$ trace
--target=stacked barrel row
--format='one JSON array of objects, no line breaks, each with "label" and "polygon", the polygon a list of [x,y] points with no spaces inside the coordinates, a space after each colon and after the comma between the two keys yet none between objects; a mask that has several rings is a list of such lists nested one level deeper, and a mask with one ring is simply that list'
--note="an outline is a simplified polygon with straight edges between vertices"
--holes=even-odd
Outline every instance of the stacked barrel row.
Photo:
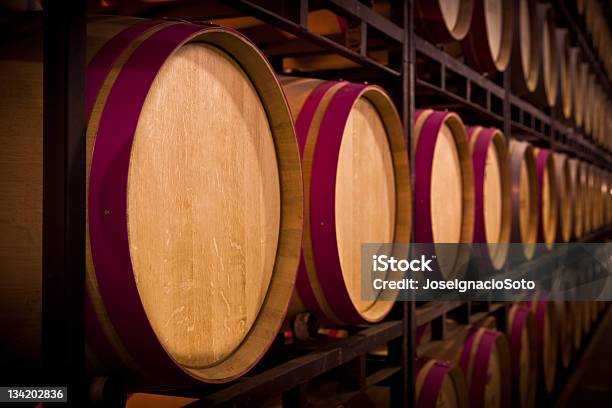
[{"label": "stacked barrel row", "polygon": [[[494,1],[474,0],[419,0],[415,2],[416,32],[432,42],[446,44],[447,52],[464,60],[470,66],[482,74],[505,70],[512,64],[512,91],[539,105],[559,106],[567,120],[572,120],[577,128],[582,129],[584,134],[591,135],[594,141],[612,151],[612,105],[610,98],[581,49],[572,39],[567,28],[556,27],[554,6],[533,0],[498,0]],[[599,2],[584,1],[585,6],[580,8],[586,14],[586,24],[593,34],[593,41],[602,61],[608,66],[611,62],[609,30]]]},{"label": "stacked barrel row", "polygon": [[[414,114],[413,187],[404,130],[390,97],[378,86],[337,81],[277,77],[259,50],[241,34],[221,26],[96,16],[88,24],[87,140],[86,297],[88,369],[91,374],[121,373],[137,384],[187,385],[196,381],[225,382],[243,375],[262,357],[283,325],[289,324],[300,311],[308,310],[329,326],[376,323],[386,317],[394,302],[377,298],[366,302],[361,295],[361,244],[366,242],[491,243],[523,242],[527,259],[533,256],[529,245],[541,240],[551,245],[556,239],[559,205],[567,200],[557,199],[555,153],[515,141],[509,146],[499,130],[477,126],[466,129],[458,114],[424,109]],[[40,356],[42,232],[42,34],[32,28],[1,44],[0,61],[0,135],[3,139],[0,217],[2,228],[0,255],[3,278],[0,324],[13,329],[0,339],[2,349],[11,351],[4,371],[13,374],[36,369]],[[582,217],[587,232],[610,221],[610,174],[581,163],[569,193],[584,198]],[[465,245],[441,269],[445,277],[458,276],[472,255]],[[492,249],[488,255],[493,268],[502,268],[508,254]],[[578,230],[564,224],[566,241]]]},{"label": "stacked barrel row", "polygon": [[[226,382],[244,374],[261,358],[284,325],[288,325],[300,311],[309,310],[330,327],[378,322],[387,315],[394,302],[361,300],[360,258],[362,242],[410,242],[412,226],[410,167],[403,127],[390,97],[378,86],[342,82],[277,77],[259,50],[243,35],[220,26],[114,17],[91,17],[87,32],[87,176],[86,286],[88,371],[90,375],[117,374],[128,379],[129,386],[155,385],[187,386],[196,382]],[[0,66],[0,134],[3,138],[0,216],[2,231],[0,254],[2,274],[0,322],[12,332],[0,338],[6,373],[26,376],[40,364],[42,197],[42,31],[32,27],[2,43]]]},{"label": "stacked barrel row", "polygon": [[444,322],[446,334],[442,340],[433,338],[430,324],[419,327],[416,334],[417,353],[416,376],[416,407],[423,408],[435,406],[500,408],[505,407],[535,407],[537,395],[552,394],[560,374],[560,369],[567,369],[582,346],[581,341],[591,331],[603,312],[603,303],[592,304],[590,309],[576,307],[567,303],[540,301],[518,302],[507,306],[506,312],[496,318],[491,316],[472,325],[460,325],[449,319]]},{"label": "stacked barrel row", "polygon": [[612,34],[606,18],[611,11],[612,5],[584,0],[575,0],[575,8],[580,19],[579,23],[585,27],[590,41],[605,70],[609,76],[612,76],[612,44]]}]

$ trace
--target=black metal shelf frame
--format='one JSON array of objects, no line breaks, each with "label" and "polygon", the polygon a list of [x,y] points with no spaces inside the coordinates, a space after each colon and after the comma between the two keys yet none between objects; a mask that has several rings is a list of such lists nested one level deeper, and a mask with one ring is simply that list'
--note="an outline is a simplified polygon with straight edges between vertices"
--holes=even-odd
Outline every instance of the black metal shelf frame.
[{"label": "black metal shelf frame", "polygon": [[[84,391],[84,304],[85,178],[85,64],[86,2],[77,1],[67,7],[60,0],[45,1],[44,118],[43,298],[43,356],[47,379],[71,385],[71,405],[83,407]],[[604,153],[575,130],[563,124],[511,93],[508,72],[504,75],[503,86],[494,83],[414,34],[413,0],[392,0],[392,22],[356,0],[320,0],[319,4],[360,22],[361,42],[357,51],[306,29],[310,0],[286,1],[288,13],[281,15],[249,0],[218,0],[225,4],[292,34],[323,49],[346,58],[396,83],[396,100],[404,124],[411,124],[414,112],[416,89],[433,92],[502,126],[506,135],[514,131],[524,133],[540,143],[612,169],[612,155]],[[201,398],[194,406],[249,404],[254,397],[282,393],[285,401],[297,406],[306,406],[307,382],[326,372],[345,366],[350,390],[338,399],[343,400],[375,383],[386,382],[393,384],[393,406],[409,407],[414,400],[414,351],[416,325],[436,321],[433,328],[438,332],[440,318],[455,310],[463,310],[464,321],[470,322],[472,305],[468,302],[439,304],[417,309],[414,302],[400,302],[394,309],[392,320],[361,330],[331,347],[315,351],[229,385],[203,388]],[[399,69],[386,66],[368,56],[368,30],[381,33],[402,46],[393,50]],[[559,3],[562,15],[608,93],[612,95],[610,84],[588,44],[561,0],[553,0]],[[440,83],[416,78],[416,52],[440,63]],[[367,351],[388,344],[389,355],[386,366],[367,374]],[[449,90],[446,83],[446,69],[453,72],[466,80],[465,93],[460,95]],[[485,91],[485,104],[477,103],[473,98],[473,86]],[[407,145],[411,146],[412,126],[406,126]],[[486,311],[493,312],[500,307],[489,304]]]}]

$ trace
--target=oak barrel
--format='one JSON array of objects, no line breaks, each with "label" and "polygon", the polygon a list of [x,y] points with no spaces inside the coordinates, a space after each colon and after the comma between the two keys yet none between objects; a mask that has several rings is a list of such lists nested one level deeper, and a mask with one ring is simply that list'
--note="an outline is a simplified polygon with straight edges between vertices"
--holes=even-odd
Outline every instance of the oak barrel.
[{"label": "oak barrel", "polygon": [[[414,207],[415,242],[422,243],[447,244],[460,243],[469,244],[473,241],[474,221],[474,180],[470,148],[465,128],[459,116],[455,113],[429,110],[417,110],[415,114],[413,144],[413,173],[415,201]],[[443,278],[449,279],[462,275],[470,257],[470,247],[466,245],[452,246],[445,245],[435,248],[444,252],[444,256],[438,256],[438,268]]]},{"label": "oak barrel", "polygon": [[463,408],[467,408],[469,404],[467,385],[462,370],[448,361],[444,361],[426,358],[418,358],[416,362],[415,403],[415,407],[420,408],[454,407]]},{"label": "oak barrel", "polygon": [[583,179],[583,168],[579,159],[574,158],[569,159],[570,179],[570,186],[571,190],[569,199],[573,210],[573,236],[575,239],[579,239],[583,236],[584,230],[584,219],[585,203]]},{"label": "oak barrel", "polygon": [[554,388],[556,378],[557,362],[559,346],[558,321],[554,303],[545,299],[545,295],[540,295],[540,300],[532,300],[527,303],[533,313],[536,327],[536,336],[537,342],[539,371],[546,391],[550,393]]},{"label": "oak barrel", "polygon": [[553,7],[549,4],[536,2],[537,22],[537,28],[539,31],[540,44],[535,44],[540,54],[539,73],[536,90],[533,95],[527,95],[527,97],[532,99],[537,104],[541,104],[545,103],[550,107],[556,106],[559,92],[559,77],[560,73],[557,54],[555,16]]},{"label": "oak barrel", "polygon": [[460,42],[467,64],[480,72],[504,71],[509,64],[512,48],[515,12],[514,7],[514,0],[474,0],[474,10],[470,29],[466,37]]},{"label": "oak barrel", "polygon": [[552,151],[547,149],[536,149],[536,172],[538,180],[539,199],[538,204],[539,211],[538,236],[538,242],[545,244],[548,249],[551,249],[555,241],[557,230],[557,224],[558,220],[557,195],[556,173],[554,155]]},{"label": "oak barrel", "polygon": [[572,116],[573,103],[572,95],[571,70],[570,37],[567,29],[563,29],[557,28],[556,33],[556,38],[557,58],[556,63],[559,67],[559,89],[561,101],[560,101],[562,109],[563,115],[567,120]]},{"label": "oak barrel", "polygon": [[355,83],[286,77],[281,79],[294,119],[302,159],[305,197],[304,230],[303,248],[297,282],[296,301],[301,308],[314,312],[324,324],[341,325],[377,322],[384,318],[393,305],[392,301],[379,299],[380,293],[372,293],[373,300],[363,300],[361,284],[361,243],[408,243],[410,239],[412,212],[409,162],[400,119],[390,98],[380,87]]},{"label": "oak barrel", "polygon": [[511,60],[512,62],[512,86],[516,94],[521,95],[527,94],[535,91],[539,81],[545,79],[540,77],[540,66],[543,54],[547,51],[543,42],[546,29],[545,20],[540,20],[545,14],[539,15],[538,4],[535,0],[519,0],[515,26]]},{"label": "oak barrel", "polygon": [[596,78],[592,71],[588,68],[587,75],[585,96],[584,115],[584,129],[586,134],[591,135],[593,134],[593,124],[594,120],[593,117],[593,113],[596,107],[594,99],[594,91],[596,80]]},{"label": "oak barrel", "polygon": [[[138,381],[179,385],[193,379],[221,383],[238,377],[254,365],[272,343],[283,320],[297,272],[302,230],[302,191],[299,153],[288,107],[274,72],[255,46],[239,34],[217,26],[111,17],[96,17],[89,20],[87,43],[87,252],[86,285],[87,347],[92,373],[128,370]],[[2,43],[0,66],[0,86],[7,91],[0,96],[0,134],[3,138],[1,188],[7,198],[1,202],[1,214],[18,214],[0,219],[3,231],[0,257],[4,282],[0,322],[13,330],[11,336],[2,336],[2,349],[11,351],[21,366],[39,358],[41,305],[42,117],[42,32],[38,32]]]},{"label": "oak barrel", "polygon": [[538,374],[537,345],[536,341],[535,324],[533,314],[529,308],[515,303],[508,312],[506,334],[508,339],[511,363],[513,391],[513,404],[525,408],[534,406],[535,402],[537,378]]},{"label": "oak barrel", "polygon": [[489,328],[474,326],[459,326],[450,330],[446,340],[432,342],[423,348],[423,356],[450,361],[462,369],[468,386],[470,406],[478,408],[487,407],[511,407],[511,366],[508,341],[503,333]]},{"label": "oak barrel", "polygon": [[574,204],[572,200],[572,184],[569,157],[560,153],[554,153],[556,188],[557,216],[557,231],[556,242],[569,242],[572,236],[574,223]]},{"label": "oak barrel", "polygon": [[570,47],[570,76],[573,112],[574,121],[577,127],[581,127],[583,124],[584,115],[585,91],[587,84],[587,65],[583,64],[581,48],[577,47]]},{"label": "oak barrel", "polygon": [[474,0],[418,0],[414,2],[415,26],[418,34],[434,43],[444,43],[461,40],[467,35],[471,24],[474,6]]},{"label": "oak barrel", "polygon": [[533,148],[529,143],[511,140],[510,145],[510,168],[512,184],[512,218],[513,220],[511,238],[511,242],[516,243],[522,243],[522,256],[528,260],[532,258],[535,252],[538,233],[538,227],[539,211],[538,206],[539,194],[538,179],[536,169],[536,165]]},{"label": "oak barrel", "polygon": [[553,302],[557,316],[558,326],[559,350],[561,358],[561,363],[564,368],[568,368],[570,363],[574,346],[574,325],[575,319],[573,315],[575,309],[571,302],[560,301]]},{"label": "oak barrel", "polygon": [[510,170],[508,164],[508,150],[504,136],[498,129],[479,127],[469,127],[467,131],[472,153],[472,159],[474,178],[475,211],[474,216],[474,243],[487,244],[486,254],[481,254],[490,261],[489,266],[497,270],[501,269],[505,263],[508,252],[508,244],[510,240],[512,209],[510,186]]}]

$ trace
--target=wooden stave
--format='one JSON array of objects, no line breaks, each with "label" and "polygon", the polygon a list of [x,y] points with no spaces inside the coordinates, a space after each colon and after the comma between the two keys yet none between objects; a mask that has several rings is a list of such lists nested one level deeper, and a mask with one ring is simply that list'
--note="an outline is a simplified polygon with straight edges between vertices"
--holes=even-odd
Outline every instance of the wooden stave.
[{"label": "wooden stave", "polygon": [[586,162],[580,161],[581,171],[581,179],[580,183],[582,187],[583,197],[584,195],[583,206],[584,204],[583,220],[584,230],[585,234],[592,231],[592,214],[592,202],[591,197],[592,183],[589,165]]},{"label": "wooden stave", "polygon": [[570,199],[573,210],[573,219],[572,236],[577,240],[583,236],[584,232],[584,197],[582,181],[582,166],[579,159],[575,158],[569,159],[571,192]]},{"label": "wooden stave", "polygon": [[587,84],[585,96],[585,102],[584,127],[585,133],[592,136],[593,132],[593,113],[595,104],[593,100],[594,96],[594,88],[596,80],[594,75],[590,68],[587,68],[588,72],[587,77]]},{"label": "wooden stave", "polygon": [[[510,177],[510,170],[508,164],[509,154],[505,138],[499,130],[494,128],[468,127],[467,131],[472,153],[472,157],[474,180],[475,210],[474,221],[474,234],[473,243],[502,244],[497,246],[498,254],[497,259],[493,259],[490,249],[487,245],[487,258],[490,262],[487,267],[497,270],[501,269],[505,263],[507,258],[511,232],[512,220],[512,207]],[[500,166],[499,171],[502,182],[501,189],[501,207],[500,234],[498,239],[491,242],[487,240],[484,209],[485,193],[484,186],[488,152],[491,146],[495,147]]]},{"label": "wooden stave", "polygon": [[[461,367],[465,376],[469,392],[470,406],[475,407],[483,406],[483,399],[486,397],[482,391],[491,381],[485,384],[480,380],[488,375],[491,352],[494,350],[497,357],[496,364],[500,377],[497,382],[501,389],[501,394],[494,393],[501,407],[509,407],[511,403],[511,379],[509,346],[505,335],[498,331],[484,327],[474,326],[462,326],[454,325],[445,340],[438,340],[427,343],[420,347],[419,354],[426,357],[451,361],[455,365]],[[474,352],[479,353],[477,366],[473,365]],[[486,347],[480,347],[483,343]],[[483,365],[486,359],[487,365]]]},{"label": "wooden stave", "polygon": [[[556,38],[555,13],[553,7],[549,4],[537,2],[536,6],[538,26],[542,28],[539,35],[541,42],[537,45],[541,51],[540,56],[539,70],[537,86],[533,93],[526,94],[525,98],[536,104],[545,104],[550,107],[554,107],[557,103],[560,94],[559,85],[559,81],[560,69],[557,63],[558,59],[557,53]],[[549,59],[550,70],[546,72],[546,60]],[[546,58],[544,52],[547,47],[550,55]],[[548,47],[543,46],[546,38],[549,42]],[[546,31],[548,35],[543,34]]]},{"label": "wooden stave", "polygon": [[[247,56],[235,55],[236,59],[248,60],[244,70],[251,73],[257,72],[263,75],[269,83],[262,83],[263,79],[257,79],[254,85],[257,89],[277,86],[275,101],[263,101],[267,109],[281,108],[273,122],[284,126],[273,132],[280,142],[298,149],[292,127],[283,122],[290,116],[284,97],[271,69],[261,54],[248,40],[232,31],[210,26],[198,26],[184,23],[109,17],[93,17],[90,22],[96,23],[104,19],[113,19],[114,29],[105,31],[100,38],[94,37],[87,50],[90,63],[88,74],[88,110],[95,112],[100,109],[96,105],[101,103],[104,110],[103,84],[110,80],[107,76],[112,66],[123,58],[126,64],[136,58],[135,45],[142,53],[146,48],[151,55],[156,54],[158,65],[164,62],[182,44],[192,41],[199,41],[203,38],[225,50],[234,49],[245,51]],[[86,303],[87,353],[93,374],[97,370],[96,363],[104,362],[104,373],[116,363],[123,370],[127,370],[130,383],[177,385],[185,386],[197,380],[207,382],[225,382],[237,377],[252,367],[271,344],[275,337],[275,333],[263,334],[270,329],[253,328],[242,344],[260,344],[247,354],[250,364],[243,365],[232,357],[228,358],[233,367],[224,366],[233,374],[207,377],[215,368],[209,367],[206,374],[201,375],[179,366],[158,342],[151,328],[142,329],[143,323],[132,320],[125,324],[117,324],[116,320],[110,321],[109,309],[99,303],[100,276],[92,278],[88,268]],[[281,187],[286,196],[283,205],[288,221],[283,221],[282,232],[283,237],[278,254],[286,258],[281,262],[287,270],[282,277],[274,277],[272,297],[280,290],[281,295],[293,279],[290,265],[293,251],[285,241],[288,233],[291,237],[292,244],[299,243],[301,210],[300,203],[288,205],[286,201],[301,195],[301,181],[298,155],[294,164],[291,157],[279,158],[281,174],[292,184]],[[96,195],[92,192],[94,181],[88,177],[89,193],[88,242],[95,222],[91,208]],[[141,333],[129,347],[125,340],[131,331],[124,331],[120,339],[121,326],[127,325]],[[283,306],[277,311],[264,304],[261,309],[271,314],[266,320],[282,318]],[[145,320],[144,311],[130,310],[128,319],[140,318]],[[97,132],[96,125],[90,121],[87,133]],[[154,40],[164,40],[166,49],[154,45]],[[123,292],[133,302],[138,302],[138,293],[135,297]],[[245,358],[244,351],[235,350],[238,358]],[[121,77],[121,69],[118,78],[112,85],[115,90]],[[92,168],[100,166],[99,162],[92,159]],[[92,262],[87,242],[88,263]],[[275,303],[280,300],[269,299],[266,304]],[[98,153],[104,151],[104,147],[98,147]],[[96,36],[98,32],[90,32],[90,36]],[[284,155],[287,147],[280,147]],[[147,66],[154,69],[155,63]],[[251,336],[260,336],[256,341]]]},{"label": "wooden stave", "polygon": [[[558,324],[557,317],[553,302],[546,300],[546,296],[542,296],[542,300],[533,300],[526,302],[533,312],[536,328],[536,334],[538,350],[540,377],[547,393],[551,393],[554,388],[556,380],[556,376],[558,349]],[[546,343],[546,339],[551,340]],[[549,328],[548,332],[545,327]]]},{"label": "wooden stave", "polygon": [[444,381],[449,381],[454,385],[453,389],[455,394],[452,399],[458,403],[457,407],[467,408],[469,405],[468,393],[464,375],[460,368],[455,366],[451,362],[425,358],[418,358],[416,362],[415,391],[415,407],[422,408],[434,408],[438,406],[443,386]]},{"label": "wooden stave", "polygon": [[[538,242],[545,244],[548,249],[552,249],[557,233],[558,212],[557,209],[557,190],[555,174],[556,169],[555,164],[554,155],[552,151],[547,149],[537,149],[536,154],[536,171],[538,179],[538,191],[539,189],[538,201],[539,220],[538,227]],[[548,211],[549,217],[547,222],[550,222],[548,231],[545,222],[545,210],[543,196],[543,187],[545,182],[547,182],[550,190],[550,199]]]},{"label": "wooden stave", "polygon": [[[351,107],[359,98],[364,97],[376,105],[377,109],[393,119],[386,122],[388,133],[392,139],[396,190],[399,204],[396,211],[395,242],[407,243],[410,239],[411,219],[411,201],[408,156],[400,120],[393,104],[381,87],[344,82],[309,80],[314,85],[303,100],[299,101],[287,90],[300,79],[285,77],[281,80],[294,114],[296,130],[301,153],[305,155],[306,146],[312,133],[318,137],[321,128],[310,128],[316,115],[320,113],[329,125],[333,120],[344,124]],[[303,248],[293,301],[292,313],[307,310],[313,312],[324,324],[334,326],[345,326],[349,324],[365,324],[377,322],[384,318],[393,305],[393,301],[379,301],[375,308],[376,316],[370,316],[360,313],[354,306],[344,285],[337,254],[334,263],[333,274],[317,268],[315,245],[337,248],[337,244],[328,245],[334,238],[328,233],[313,233],[313,227],[321,229],[320,223],[315,220],[307,203],[305,215],[305,231]],[[335,102],[335,111],[339,106],[349,110],[340,115],[342,119],[334,118],[327,104],[321,108],[321,104],[332,99],[337,95],[342,97]],[[306,196],[311,199],[313,193],[311,186],[314,180],[309,166],[305,166],[304,178]],[[325,139],[341,143],[343,132],[339,134],[327,131]],[[319,151],[325,151],[318,142],[311,155]],[[305,260],[310,259],[308,253],[313,254],[312,269]],[[303,155],[303,163],[310,159]],[[333,162],[334,158],[329,158],[329,162]],[[342,89],[344,95],[338,94]],[[314,172],[314,162],[312,166]]]},{"label": "wooden stave", "polygon": [[450,30],[446,23],[438,0],[433,1],[429,0],[418,0],[414,3],[415,25],[418,34],[423,37],[434,43],[448,43],[454,41],[460,41],[468,34],[472,20],[474,5],[474,0],[459,0],[459,10],[458,21],[455,27]]},{"label": "wooden stave", "polygon": [[559,96],[563,114],[566,119],[570,119],[573,111],[570,71],[570,46],[569,33],[567,29],[556,28],[556,38],[557,60],[559,68]]},{"label": "wooden stave", "polygon": [[[574,122],[578,128],[583,125],[584,115],[584,90],[586,86],[586,73],[583,69],[582,54],[580,47],[570,47],[570,74],[572,106]],[[586,70],[586,65],[583,66]]]},{"label": "wooden stave", "polygon": [[521,35],[521,21],[520,12],[521,6],[519,0],[519,10],[515,13],[518,15],[514,19],[514,23],[511,58],[511,67],[513,74],[511,75],[512,87],[515,93],[520,96],[535,92],[538,87],[540,82],[544,80],[541,74],[543,70],[542,65],[543,42],[542,33],[544,28],[543,21],[547,16],[540,4],[533,0],[525,0],[530,17],[528,23],[530,34],[530,47],[528,68],[525,70],[521,45],[523,39]]},{"label": "wooden stave", "polygon": [[574,216],[574,206],[571,201],[571,182],[569,158],[565,154],[554,153],[557,200],[557,227],[556,242],[562,242],[566,243],[570,241],[573,234]]},{"label": "wooden stave", "polygon": [[[513,304],[508,312],[506,334],[508,340],[511,359],[511,366],[513,375],[512,380],[514,392],[513,397],[514,403],[524,407],[533,407],[535,403],[536,387],[538,375],[537,352],[537,346],[535,332],[535,323],[532,311],[528,308],[519,304]],[[527,372],[520,366],[521,356],[523,352],[523,335],[526,331],[529,344],[529,368]],[[521,379],[527,383],[527,391],[526,396],[522,394],[520,385]],[[525,379],[520,378],[525,375],[529,376]]]},{"label": "wooden stave", "polygon": [[488,41],[483,41],[484,37],[488,39],[484,6],[484,0],[475,0],[472,20],[470,30],[464,39],[460,42],[466,62],[471,67],[481,73],[499,71],[505,71],[510,62],[511,57],[515,13],[513,0],[502,0],[503,4],[503,23],[500,54],[498,58],[494,58],[489,47]]},{"label": "wooden stave", "polygon": [[[436,143],[442,125],[447,125],[452,131],[461,167],[462,187],[462,213],[459,243],[468,244],[473,241],[474,225],[474,180],[470,150],[464,125],[457,113],[436,111],[427,109],[415,111],[414,120],[414,133],[412,150],[414,175],[414,196],[423,198],[414,201],[414,241],[418,243],[436,243],[432,226],[431,201],[431,176]],[[451,271],[451,276],[462,276],[465,271],[472,251],[468,245],[459,245],[458,253]],[[444,279],[449,278],[442,273]]]},{"label": "wooden stave", "polygon": [[[532,259],[535,253],[535,246],[537,239],[539,218],[538,201],[539,196],[535,157],[532,146],[525,142],[518,142],[515,140],[511,140],[510,145],[510,164],[512,183],[512,215],[513,223],[511,237],[511,243],[522,243],[522,250],[520,256],[527,260]],[[530,195],[529,202],[529,209],[528,213],[530,219],[527,237],[523,237],[520,224],[521,213],[520,208],[521,199],[520,195],[521,169],[524,160],[528,171],[529,191]]]}]

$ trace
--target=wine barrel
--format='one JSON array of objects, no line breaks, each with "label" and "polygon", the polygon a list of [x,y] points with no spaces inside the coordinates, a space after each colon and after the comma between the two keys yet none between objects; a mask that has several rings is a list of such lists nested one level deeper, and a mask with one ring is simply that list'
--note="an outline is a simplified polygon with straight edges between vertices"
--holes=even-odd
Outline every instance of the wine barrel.
[{"label": "wine barrel", "polygon": [[536,91],[539,80],[544,80],[539,77],[542,55],[545,51],[542,36],[547,27],[540,25],[545,22],[540,19],[546,15],[539,15],[538,4],[535,0],[518,0],[518,13],[514,30],[514,35],[511,60],[512,62],[512,86],[516,94],[522,95]]},{"label": "wine barrel", "polygon": [[[429,110],[416,110],[414,120],[413,155],[414,171],[413,175],[415,200],[414,218],[415,228],[415,242],[440,244],[455,243],[471,243],[473,239],[474,223],[474,181],[471,156],[465,128],[459,116],[455,113]],[[437,256],[438,268],[443,278],[449,279],[462,275],[470,257],[470,249],[468,245],[436,247],[436,251],[443,250],[445,256]]]},{"label": "wine barrel", "polygon": [[606,203],[606,223],[609,227],[612,223],[612,173],[608,172],[606,174],[606,187],[604,191],[604,199]]},{"label": "wine barrel", "polygon": [[542,294],[542,300],[532,300],[527,303],[534,315],[536,328],[537,347],[538,351],[540,372],[542,375],[542,380],[546,390],[549,394],[554,388],[556,377],[557,360],[559,345],[558,322],[554,303],[546,300]]},{"label": "wine barrel", "polygon": [[315,313],[325,325],[341,325],[377,322],[384,318],[393,305],[393,301],[380,299],[380,293],[372,293],[373,301],[362,300],[361,275],[361,243],[409,243],[411,227],[411,191],[408,155],[400,119],[390,98],[380,87],[355,83],[285,77],[281,79],[293,115],[302,159],[305,196],[304,236],[301,261],[296,284],[297,303],[304,309]]},{"label": "wine barrel", "polygon": [[577,127],[582,127],[584,116],[584,91],[586,87],[586,63],[583,68],[582,53],[579,47],[570,47],[570,76],[573,112],[574,121]]},{"label": "wine barrel", "polygon": [[584,116],[584,127],[586,135],[593,135],[593,113],[596,107],[594,99],[594,89],[596,81],[595,75],[593,73],[589,68],[587,68],[588,72],[587,77],[587,82],[585,95]]},{"label": "wine barrel", "polygon": [[556,301],[553,302],[556,313],[556,319],[558,322],[558,330],[557,332],[559,344],[559,349],[561,357],[561,363],[564,368],[568,368],[570,363],[574,344],[573,342],[574,330],[574,319],[573,315],[574,309],[571,303],[572,302]]},{"label": "wine barrel", "polygon": [[581,184],[584,197],[583,203],[584,207],[584,219],[583,221],[585,234],[591,232],[593,223],[592,194],[592,177],[590,167],[590,165],[585,162],[580,161],[581,171],[581,179],[580,184]]},{"label": "wine barrel", "polygon": [[576,0],[576,8],[580,16],[584,16],[585,10],[585,3],[589,2],[586,0]]},{"label": "wine barrel", "polygon": [[470,407],[510,407],[511,401],[511,373],[509,349],[508,342],[505,335],[498,331],[487,328],[475,326],[460,326],[449,330],[449,335],[446,340],[431,342],[423,351],[423,355],[434,358],[450,361],[462,368],[468,386]]},{"label": "wine barrel", "polygon": [[[284,317],[297,271],[302,224],[302,192],[299,154],[289,110],[273,70],[255,46],[236,32],[216,26],[110,17],[95,17],[88,24],[87,112],[87,253],[86,284],[87,348],[91,353],[91,365],[106,372],[123,366],[141,381],[162,384],[183,384],[192,378],[208,382],[222,382],[236,378],[251,368],[272,343]],[[0,98],[0,134],[4,139],[1,161],[7,169],[0,185],[8,200],[2,200],[1,214],[21,214],[1,219],[3,234],[0,256],[3,278],[1,321],[13,334],[2,336],[1,347],[16,358],[20,367],[39,358],[41,306],[42,118],[42,32],[4,42],[0,54],[0,84],[5,91]]]},{"label": "wine barrel", "polygon": [[584,210],[585,212],[584,203],[585,203],[584,196],[583,176],[582,174],[583,168],[580,161],[577,159],[573,158],[569,159],[570,179],[570,199],[573,215],[573,226],[572,230],[574,239],[579,239],[583,236],[584,230]]},{"label": "wine barrel", "polygon": [[591,166],[592,182],[593,182],[591,195],[592,194],[593,222],[593,229],[596,230],[603,226],[603,205],[601,193],[602,182],[601,177],[601,170],[594,165]]},{"label": "wine barrel", "polygon": [[470,127],[467,130],[472,153],[474,180],[475,208],[474,221],[474,243],[489,244],[486,249],[478,247],[487,253],[479,254],[478,258],[488,259],[487,266],[497,270],[501,269],[505,263],[508,252],[508,244],[510,239],[512,210],[510,187],[510,173],[508,165],[508,151],[503,133],[496,128]]},{"label": "wine barrel", "polygon": [[547,149],[536,149],[536,172],[538,180],[539,199],[538,200],[539,218],[538,229],[538,242],[545,244],[548,249],[551,249],[555,241],[557,230],[558,213],[557,202],[557,189],[555,171],[556,173],[554,155],[552,151]]},{"label": "wine barrel", "polygon": [[574,219],[574,204],[572,198],[572,191],[570,165],[568,157],[564,154],[554,153],[556,188],[557,216],[557,231],[556,242],[569,242],[572,238]]},{"label": "wine barrel", "polygon": [[466,36],[469,30],[472,19],[474,4],[474,0],[417,0],[414,5],[415,21],[415,27],[418,34],[434,43],[446,43],[461,40]]},{"label": "wine barrel", "polygon": [[540,54],[539,72],[536,90],[532,95],[529,94],[525,96],[534,101],[534,103],[541,105],[545,103],[550,107],[556,106],[559,90],[559,71],[556,41],[556,31],[554,10],[550,4],[535,2],[537,15],[537,29],[539,33],[540,44],[535,44]]},{"label": "wine barrel", "polygon": [[573,346],[574,350],[578,350],[582,344],[583,336],[583,329],[584,311],[582,306],[582,302],[574,301],[570,303],[572,307],[573,325],[573,334],[571,338],[573,339]]},{"label": "wine barrel", "polygon": [[538,203],[539,198],[538,189],[538,182],[535,159],[533,149],[528,143],[511,140],[510,145],[510,168],[512,184],[512,215],[513,223],[511,237],[511,242],[516,243],[522,243],[522,256],[528,260],[532,258],[535,252],[538,232],[538,220],[539,216]]},{"label": "wine barrel", "polygon": [[467,408],[469,404],[467,387],[464,375],[460,368],[447,361],[443,361],[426,358],[418,358],[416,362],[415,401],[415,407],[420,408],[453,407],[460,407]]},{"label": "wine barrel", "polygon": [[568,29],[557,29],[556,31],[557,64],[559,67],[559,89],[563,116],[567,119],[571,118],[573,106],[572,105],[572,96],[571,69],[570,40]]},{"label": "wine barrel", "polygon": [[504,71],[509,64],[512,48],[515,12],[514,7],[514,0],[474,0],[474,9],[470,29],[466,37],[460,42],[467,64],[480,72]]},{"label": "wine barrel", "polygon": [[508,339],[511,363],[513,391],[513,405],[523,407],[533,407],[535,403],[536,389],[538,371],[537,348],[534,317],[530,309],[526,307],[515,304],[510,309],[508,313],[506,333]]}]

